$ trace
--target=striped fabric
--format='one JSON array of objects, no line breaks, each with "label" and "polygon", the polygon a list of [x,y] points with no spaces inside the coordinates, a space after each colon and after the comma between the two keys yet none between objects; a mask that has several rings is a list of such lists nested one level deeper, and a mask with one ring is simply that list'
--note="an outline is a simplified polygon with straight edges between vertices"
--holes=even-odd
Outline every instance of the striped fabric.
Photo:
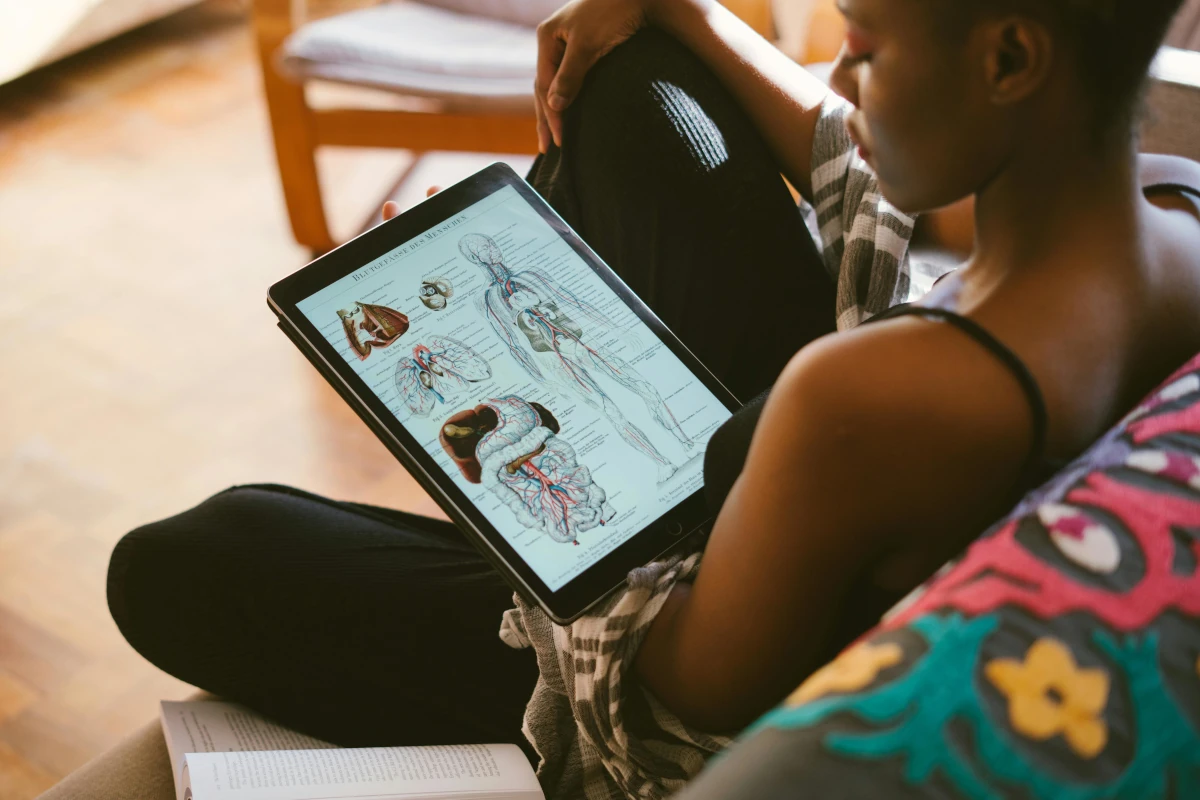
[{"label": "striped fabric", "polygon": [[676,582],[691,582],[699,568],[699,552],[647,565],[630,573],[625,588],[568,627],[554,625],[539,609],[516,597],[517,608],[505,614],[500,638],[514,648],[534,647],[541,673],[525,713],[523,731],[540,756],[537,775],[549,800],[624,800],[629,797],[656,800],[677,792],[704,767],[705,760],[731,743],[730,737],[708,735],[688,727],[632,680],[628,688],[624,682],[641,643]]},{"label": "striped fabric", "polygon": [[801,203],[811,231],[820,245],[827,270],[837,285],[836,315],[839,330],[849,329],[898,303],[914,301],[928,291],[938,275],[921,265],[914,269],[907,252],[915,220],[894,207],[880,194],[873,171],[857,154],[846,128],[845,120],[852,107],[847,102],[831,95],[827,98],[817,125],[812,156],[813,206]]},{"label": "striped fabric", "polygon": [[[675,793],[702,768],[706,759],[729,744],[731,738],[690,729],[634,682],[624,684],[636,652],[675,583],[692,581],[700,566],[700,552],[651,564],[630,573],[626,587],[568,627],[555,626],[540,609],[515,596],[516,608],[506,613],[500,631],[503,642],[517,649],[533,647],[541,673],[525,713],[524,732],[541,757],[537,775],[549,800],[657,800]],[[838,285],[837,310],[840,329],[851,328],[894,304],[924,295],[938,275],[910,267],[907,249],[914,221],[884,201],[868,166],[855,156],[844,122],[850,106],[833,96],[827,100],[816,130],[813,153],[815,208],[805,208],[810,225],[817,226],[827,268]]]}]

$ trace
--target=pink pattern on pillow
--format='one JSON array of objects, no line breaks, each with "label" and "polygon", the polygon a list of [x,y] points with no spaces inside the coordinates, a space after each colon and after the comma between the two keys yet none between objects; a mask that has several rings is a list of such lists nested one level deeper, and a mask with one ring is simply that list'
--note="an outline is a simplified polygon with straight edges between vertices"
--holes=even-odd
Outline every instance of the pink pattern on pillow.
[{"label": "pink pattern on pillow", "polygon": [[[888,630],[901,627],[922,614],[946,608],[958,609],[974,616],[989,613],[1004,605],[1016,605],[1043,619],[1081,610],[1087,611],[1121,632],[1138,630],[1172,607],[1190,615],[1200,615],[1200,570],[1186,577],[1174,573],[1175,543],[1171,528],[1200,528],[1200,502],[1166,495],[1119,482],[1103,474],[1094,474],[1068,496],[1070,503],[1100,508],[1120,518],[1131,531],[1146,560],[1146,573],[1134,588],[1123,593],[1082,584],[1032,554],[1015,539],[1020,520],[1009,521],[997,533],[977,542],[959,564],[935,581],[917,601],[883,623]],[[1192,550],[1200,560],[1200,542],[1192,542]]]}]

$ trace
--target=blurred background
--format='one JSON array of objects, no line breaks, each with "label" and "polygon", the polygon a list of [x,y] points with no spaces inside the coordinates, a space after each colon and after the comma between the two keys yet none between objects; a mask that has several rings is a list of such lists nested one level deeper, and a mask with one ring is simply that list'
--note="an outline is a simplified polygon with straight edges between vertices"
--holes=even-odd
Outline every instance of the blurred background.
[{"label": "blurred background", "polygon": [[[177,512],[232,484],[278,482],[345,499],[440,515],[440,511],[276,329],[264,301],[267,286],[369,225],[387,196],[409,207],[433,184],[448,185],[497,159],[527,171],[536,145],[530,95],[535,51],[532,26],[561,2],[554,0],[434,0],[385,3],[355,0],[0,0],[0,799],[31,798],[156,715],[158,700],[183,698],[192,690],[145,663],[122,639],[106,610],[105,577],[108,555],[119,537],[139,524]],[[736,12],[801,62],[829,61],[840,47],[841,27],[832,0],[727,0]],[[1180,46],[1200,47],[1200,3],[1191,1],[1172,38]]]}]

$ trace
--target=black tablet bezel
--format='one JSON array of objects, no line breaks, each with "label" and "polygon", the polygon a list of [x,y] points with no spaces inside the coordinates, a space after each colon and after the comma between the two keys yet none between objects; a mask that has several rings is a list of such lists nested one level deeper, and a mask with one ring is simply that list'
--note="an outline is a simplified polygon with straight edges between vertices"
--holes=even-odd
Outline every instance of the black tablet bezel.
[{"label": "black tablet bezel", "polygon": [[541,197],[506,164],[496,163],[431,197],[409,211],[366,232],[316,260],[271,287],[267,299],[283,330],[445,511],[465,531],[478,537],[481,551],[526,599],[539,605],[554,619],[564,624],[576,618],[623,582],[630,570],[650,562],[676,544],[685,535],[702,527],[710,516],[700,489],[558,590],[551,590],[362,380],[296,306],[299,302],[418,236],[506,186],[513,186],[617,295],[731,412],[741,405],[607,265],[580,239]]}]

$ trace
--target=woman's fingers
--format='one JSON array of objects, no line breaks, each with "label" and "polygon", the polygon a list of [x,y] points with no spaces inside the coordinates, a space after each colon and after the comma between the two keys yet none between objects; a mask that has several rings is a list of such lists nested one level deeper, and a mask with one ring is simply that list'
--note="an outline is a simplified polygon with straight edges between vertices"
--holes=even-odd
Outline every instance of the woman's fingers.
[{"label": "woman's fingers", "polygon": [[551,135],[545,112],[540,95],[535,84],[535,90],[534,95],[536,118],[536,128],[539,152],[543,154],[547,151]]},{"label": "woman's fingers", "polygon": [[[538,55],[535,85],[535,104],[538,116],[539,149],[544,153],[555,126],[555,112],[548,102],[548,90],[553,83],[566,49],[566,44],[561,35],[554,17],[540,24],[537,30],[538,40]],[[542,139],[544,134],[546,140],[544,145]],[[556,144],[561,140],[555,138]]]},{"label": "woman's fingers", "polygon": [[[382,209],[382,220],[385,222],[397,217],[401,212],[400,206],[394,201],[389,200],[384,203]],[[435,185],[428,187],[426,197],[431,197],[442,190],[442,187]]]},{"label": "woman's fingers", "polygon": [[547,135],[561,148],[563,133],[563,114],[576,99],[587,73],[601,57],[646,25],[652,0],[572,0],[537,28],[538,54],[535,88],[535,110],[538,121],[539,149],[545,153]]},{"label": "woman's fingers", "polygon": [[581,87],[585,76],[596,60],[595,49],[572,39],[567,45],[555,76],[548,89],[548,104],[551,109],[561,113],[573,102]]},{"label": "woman's fingers", "polygon": [[596,60],[594,50],[574,42],[568,42],[560,65],[547,93],[546,104],[548,109],[547,115],[554,142],[561,147],[563,135],[563,114],[574,100],[582,85],[584,77]]}]

